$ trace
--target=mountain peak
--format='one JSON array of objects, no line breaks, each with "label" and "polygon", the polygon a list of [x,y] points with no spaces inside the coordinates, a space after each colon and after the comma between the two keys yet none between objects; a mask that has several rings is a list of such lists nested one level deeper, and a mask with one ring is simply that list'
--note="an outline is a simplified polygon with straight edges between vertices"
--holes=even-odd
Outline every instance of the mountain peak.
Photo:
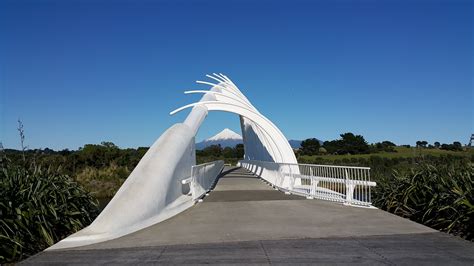
[{"label": "mountain peak", "polygon": [[207,141],[224,140],[229,139],[238,140],[242,140],[242,137],[238,134],[231,130],[227,128],[226,128],[214,136],[206,140]]}]

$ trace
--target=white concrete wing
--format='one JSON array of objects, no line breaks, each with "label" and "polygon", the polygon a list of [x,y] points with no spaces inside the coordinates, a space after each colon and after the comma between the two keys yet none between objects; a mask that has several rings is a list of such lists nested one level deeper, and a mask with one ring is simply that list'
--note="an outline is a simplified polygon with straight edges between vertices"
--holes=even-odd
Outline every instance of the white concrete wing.
[{"label": "white concrete wing", "polygon": [[182,187],[186,182],[181,182],[190,178],[192,167],[196,164],[195,153],[195,135],[209,111],[222,111],[234,113],[240,116],[242,130],[245,149],[245,159],[275,162],[298,163],[291,147],[282,132],[268,119],[257,110],[228,77],[222,74],[206,75],[216,83],[201,81],[196,82],[211,86],[210,90],[201,90],[189,91],[185,93],[200,93],[204,94],[199,102],[184,106],[172,112],[173,114],[188,108],[192,109],[185,121],[174,125],[164,132],[156,142],[152,145],[111,201],[91,225],[55,244],[48,249],[57,249],[81,246],[113,239],[139,230],[167,219],[194,205],[194,198]]}]

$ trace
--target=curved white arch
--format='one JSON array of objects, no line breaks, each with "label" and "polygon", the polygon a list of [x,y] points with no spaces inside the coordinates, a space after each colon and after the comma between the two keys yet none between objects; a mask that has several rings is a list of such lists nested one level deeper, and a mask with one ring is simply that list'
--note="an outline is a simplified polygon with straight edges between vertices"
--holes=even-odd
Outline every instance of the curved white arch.
[{"label": "curved white arch", "polygon": [[[170,112],[170,116],[188,108],[198,106],[205,106],[210,111],[224,111],[232,113],[235,113],[252,121],[257,125],[259,125],[260,129],[254,129],[254,131],[258,131],[262,130],[266,133],[265,137],[270,139],[275,144],[268,147],[271,148],[270,154],[275,161],[280,162],[297,163],[296,158],[292,149],[287,140],[282,133],[271,121],[256,110],[253,106],[251,107],[239,101],[224,99],[217,100],[213,101],[202,101],[186,105]],[[224,95],[220,93],[210,92],[211,94]],[[264,144],[265,140],[261,140],[261,143]],[[218,85],[216,86],[222,87],[222,85]]]},{"label": "curved white arch", "polygon": [[[277,128],[273,126],[271,122],[265,117],[259,113],[254,111],[255,110],[248,109],[243,106],[227,102],[211,101],[204,101],[186,105],[182,107],[175,110],[170,113],[172,115],[176,114],[176,113],[188,108],[198,106],[205,106],[210,111],[223,111],[238,114],[256,123],[266,132],[267,136],[278,136],[277,138],[273,137],[270,137],[274,144],[271,150],[275,149],[278,153],[271,154],[275,161],[276,162],[285,162],[285,156],[283,156],[284,153],[280,147],[285,147],[285,145],[280,145],[285,141],[287,142],[285,138],[281,139],[282,134]],[[294,157],[294,154],[290,145],[291,153]]]},{"label": "curved white arch", "polygon": [[[239,98],[241,99],[253,108],[255,109],[248,99],[243,94],[237,87],[234,83],[233,83],[227,78],[225,79],[229,81],[229,82],[217,79],[213,79],[220,82],[217,84],[212,83],[208,82],[201,81],[197,81],[197,83],[204,84],[212,86],[225,87],[227,92],[228,91],[235,95]],[[207,75],[205,76],[211,77],[213,77],[209,75]],[[217,76],[218,75],[214,73],[214,75],[216,75]]]},{"label": "curved white arch", "polygon": [[129,176],[111,201],[91,225],[53,245],[50,249],[59,249],[86,245],[116,238],[131,233],[167,219],[192,206],[195,202],[187,194],[183,194],[181,181],[190,177],[190,168],[196,164],[195,151],[195,135],[209,111],[223,111],[240,115],[246,159],[263,160],[276,162],[297,163],[296,158],[291,147],[282,132],[267,118],[258,111],[230,79],[225,74],[215,74],[207,76],[219,84],[203,81],[196,82],[211,86],[210,91],[200,90],[187,91],[186,94],[199,93],[204,94],[199,102],[189,104],[172,111],[171,115],[188,108],[193,108],[183,123],[176,124],[166,130],[150,148]]},{"label": "curved white arch", "polygon": [[188,94],[199,94],[199,93],[203,94],[210,93],[208,94],[213,94],[216,96],[216,100],[218,101],[222,101],[220,97],[218,96],[224,97],[233,101],[239,104],[242,104],[250,108],[252,108],[254,107],[245,102],[240,98],[237,98],[224,93],[215,91],[197,90],[192,90],[190,91],[186,91],[183,93]]}]

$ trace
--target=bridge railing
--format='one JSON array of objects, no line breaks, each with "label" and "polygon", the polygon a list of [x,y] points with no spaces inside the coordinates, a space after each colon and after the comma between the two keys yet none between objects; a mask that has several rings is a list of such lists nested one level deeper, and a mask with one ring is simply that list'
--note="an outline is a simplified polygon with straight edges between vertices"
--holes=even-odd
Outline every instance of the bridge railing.
[{"label": "bridge railing", "polygon": [[200,199],[205,194],[210,191],[213,186],[217,180],[217,178],[221,172],[224,166],[224,161],[220,160],[198,165],[192,166],[191,172],[191,176],[189,178],[182,180],[182,184],[189,184],[190,188],[190,193],[192,197],[195,201]]},{"label": "bridge railing", "polygon": [[277,188],[286,192],[302,195],[308,198],[316,198],[331,201],[341,202],[347,205],[367,207],[372,207],[371,198],[371,187],[376,186],[375,182],[370,181],[370,168],[366,167],[337,166],[327,165],[297,164],[267,162],[263,161],[241,160],[238,164],[259,176]]}]

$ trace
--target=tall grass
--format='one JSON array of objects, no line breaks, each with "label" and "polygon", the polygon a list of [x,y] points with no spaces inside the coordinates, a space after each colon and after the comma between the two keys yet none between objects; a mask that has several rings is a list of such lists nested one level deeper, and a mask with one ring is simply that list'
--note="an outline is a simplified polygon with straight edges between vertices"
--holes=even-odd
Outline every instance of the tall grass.
[{"label": "tall grass", "polygon": [[436,165],[428,164],[421,164],[417,167],[408,171],[400,172],[394,171],[392,175],[385,177],[377,181],[377,186],[374,192],[374,205],[380,208],[401,216],[429,226],[435,229],[458,235],[469,240],[474,240],[474,164],[461,161],[455,161],[449,163]]},{"label": "tall grass", "polygon": [[88,191],[96,198],[109,198],[113,197],[123,183],[130,174],[131,172],[128,167],[124,166],[119,166],[112,162],[109,166],[102,168],[98,169],[93,167],[86,167],[84,168],[74,176],[74,179],[80,183]]},{"label": "tall grass", "polygon": [[33,165],[27,166],[23,164],[12,164],[7,158],[0,161],[1,166],[0,177],[0,263],[19,261],[44,249],[70,234],[79,230],[87,225],[95,218],[98,213],[97,202],[77,182],[65,175],[59,174],[57,170]]}]

